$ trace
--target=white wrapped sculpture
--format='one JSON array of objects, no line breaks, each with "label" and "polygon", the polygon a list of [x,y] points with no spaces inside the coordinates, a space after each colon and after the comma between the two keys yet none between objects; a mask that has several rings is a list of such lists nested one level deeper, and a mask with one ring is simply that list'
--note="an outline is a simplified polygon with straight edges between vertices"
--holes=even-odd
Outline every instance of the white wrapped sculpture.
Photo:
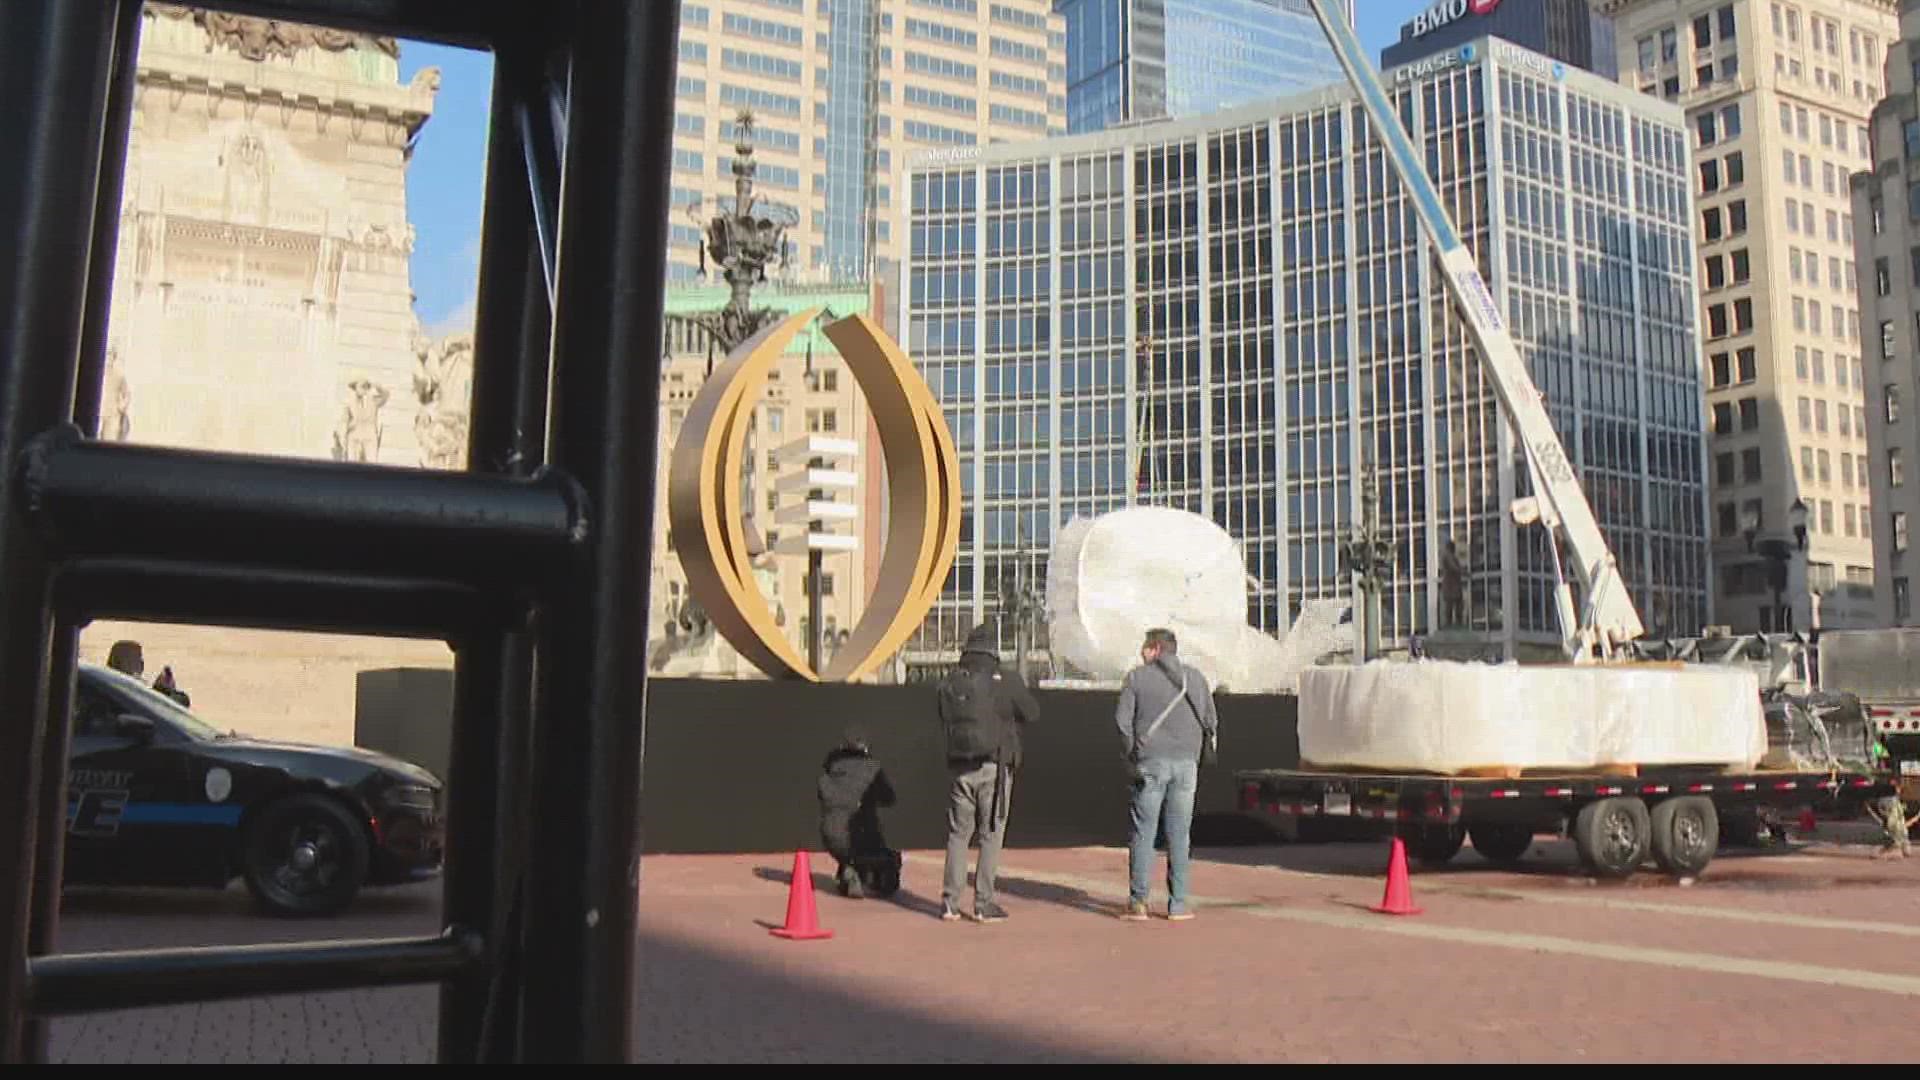
[{"label": "white wrapped sculpture", "polygon": [[1050,556],[1047,581],[1047,613],[1053,651],[1077,669],[1099,680],[1119,680],[1136,663],[1144,630],[1161,626],[1175,631],[1183,657],[1214,678],[1215,683],[1240,692],[1269,692],[1294,689],[1300,670],[1341,642],[1343,602],[1322,603],[1301,619],[1314,630],[1283,642],[1247,625],[1247,574],[1241,549],[1226,531],[1199,515],[1167,508],[1137,507],[1071,521],[1061,530]]},{"label": "white wrapped sculpture", "polygon": [[1379,661],[1355,667],[1319,667],[1304,674],[1300,685],[1299,736],[1301,759],[1313,767],[1445,773],[1606,768],[1634,765],[1720,765],[1747,770],[1760,761],[1768,746],[1756,676],[1748,669],[1723,667],[1486,665],[1435,661]]}]

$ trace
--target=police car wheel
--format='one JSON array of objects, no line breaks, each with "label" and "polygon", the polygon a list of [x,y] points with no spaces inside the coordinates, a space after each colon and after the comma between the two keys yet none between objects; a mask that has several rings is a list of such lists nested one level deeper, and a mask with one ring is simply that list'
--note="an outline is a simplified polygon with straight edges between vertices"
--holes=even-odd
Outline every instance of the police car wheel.
[{"label": "police car wheel", "polygon": [[262,906],[274,914],[305,916],[332,914],[348,906],[367,877],[370,860],[369,844],[361,824],[339,802],[323,796],[308,794],[289,797],[269,805],[254,817],[246,832],[243,855],[243,877],[250,891]]}]

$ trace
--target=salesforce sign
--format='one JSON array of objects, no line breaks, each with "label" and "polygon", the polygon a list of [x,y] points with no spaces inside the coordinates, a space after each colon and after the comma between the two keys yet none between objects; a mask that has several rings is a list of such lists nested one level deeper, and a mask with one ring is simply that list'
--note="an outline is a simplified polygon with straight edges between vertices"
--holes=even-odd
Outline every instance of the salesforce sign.
[{"label": "salesforce sign", "polygon": [[1470,16],[1488,15],[1498,7],[1500,0],[1441,0],[1424,11],[1416,14],[1411,24],[1411,36],[1416,39],[1441,27]]}]

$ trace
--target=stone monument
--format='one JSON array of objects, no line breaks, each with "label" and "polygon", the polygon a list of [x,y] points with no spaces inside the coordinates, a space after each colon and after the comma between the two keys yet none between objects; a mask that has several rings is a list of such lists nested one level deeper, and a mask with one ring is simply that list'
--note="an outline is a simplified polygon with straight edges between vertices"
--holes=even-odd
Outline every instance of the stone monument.
[{"label": "stone monument", "polygon": [[[457,467],[463,458],[471,352],[445,341],[420,354],[408,272],[414,234],[406,216],[406,170],[412,146],[433,110],[440,75],[431,67],[402,83],[395,40],[159,2],[145,8],[113,294],[99,438],[156,445],[395,465]],[[97,661],[114,639],[140,639],[157,667],[170,664],[197,710],[218,724],[270,735],[343,743],[352,741],[357,673],[372,668],[449,665],[449,652],[438,643],[207,628],[97,623],[83,633],[82,656]]]}]

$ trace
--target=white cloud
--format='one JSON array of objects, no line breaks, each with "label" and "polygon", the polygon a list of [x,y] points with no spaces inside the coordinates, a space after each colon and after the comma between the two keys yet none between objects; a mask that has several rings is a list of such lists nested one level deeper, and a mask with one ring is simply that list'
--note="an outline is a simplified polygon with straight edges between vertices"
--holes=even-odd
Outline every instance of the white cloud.
[{"label": "white cloud", "polygon": [[469,333],[473,332],[477,309],[476,300],[470,296],[463,303],[442,317],[428,324],[425,329],[429,337],[437,339],[453,334],[462,333]]}]

